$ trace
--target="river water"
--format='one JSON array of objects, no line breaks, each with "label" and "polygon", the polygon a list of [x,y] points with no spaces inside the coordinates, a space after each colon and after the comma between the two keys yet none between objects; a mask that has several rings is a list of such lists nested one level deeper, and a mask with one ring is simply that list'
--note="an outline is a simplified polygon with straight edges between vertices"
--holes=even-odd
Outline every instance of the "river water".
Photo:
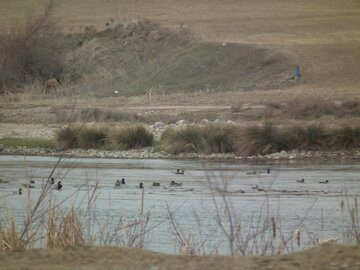
[{"label": "river water", "polygon": [[[56,182],[61,180],[63,187],[61,191],[53,190],[47,200],[62,209],[76,208],[81,213],[91,208],[91,234],[100,235],[115,228],[119,224],[119,220],[124,224],[132,224],[149,216],[144,241],[144,247],[150,250],[173,254],[179,253],[181,240],[185,240],[200,253],[207,254],[220,253],[229,255],[230,249],[226,237],[220,225],[228,232],[229,224],[234,224],[236,228],[240,228],[238,242],[243,242],[262,231],[264,235],[253,241],[250,253],[262,253],[255,249],[265,244],[273,231],[266,227],[266,221],[274,221],[277,232],[276,238],[293,239],[294,231],[301,231],[300,242],[288,244],[288,249],[308,247],[319,241],[329,238],[336,238],[342,242],[348,241],[345,235],[350,224],[349,211],[356,195],[360,194],[360,161],[336,162],[315,161],[299,162],[274,162],[263,163],[185,160],[107,159],[90,159],[68,158],[62,160],[55,169],[58,158],[47,157],[0,156],[0,178],[6,182],[0,183],[0,216],[4,218],[13,217],[19,226],[23,224],[29,204],[33,207],[45,182],[54,169],[53,176]],[[139,239],[134,240],[138,227],[130,226],[125,235],[118,236],[111,244],[120,243],[134,246]],[[35,181],[34,188],[28,190],[24,188],[22,196],[17,194],[18,189],[30,179]],[[103,244],[110,243],[110,235],[103,235],[98,237],[97,243]],[[115,180],[125,178],[126,184],[119,188],[114,187]],[[341,192],[345,195],[345,207],[343,212],[339,202]],[[182,186],[170,186],[171,181],[180,182]],[[183,169],[185,174],[175,174],[177,169]],[[144,186],[143,190],[138,188],[141,181]],[[152,186],[152,182],[158,182],[160,186]],[[305,183],[297,182],[303,178]],[[328,180],[327,184],[318,183]],[[129,244],[129,238],[135,241]]]}]

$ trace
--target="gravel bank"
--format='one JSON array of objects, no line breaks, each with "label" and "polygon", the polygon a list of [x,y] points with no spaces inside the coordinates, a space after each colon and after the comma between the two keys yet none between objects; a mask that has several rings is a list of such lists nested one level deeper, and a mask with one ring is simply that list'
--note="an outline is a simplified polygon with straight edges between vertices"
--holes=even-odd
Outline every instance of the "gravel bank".
[{"label": "gravel bank", "polygon": [[148,148],[125,151],[113,151],[93,149],[74,149],[64,152],[53,149],[32,148],[20,147],[5,147],[0,153],[2,155],[17,155],[40,156],[59,156],[63,155],[67,157],[90,158],[103,158],[126,159],[198,159],[221,160],[293,160],[316,159],[339,160],[349,160],[353,159],[360,160],[360,150],[348,152],[331,152],[309,151],[300,151],[294,150],[289,152],[283,151],[266,155],[248,156],[241,156],[234,153],[218,154],[183,153],[176,155],[170,154],[163,151],[159,152],[155,152],[152,147]]}]

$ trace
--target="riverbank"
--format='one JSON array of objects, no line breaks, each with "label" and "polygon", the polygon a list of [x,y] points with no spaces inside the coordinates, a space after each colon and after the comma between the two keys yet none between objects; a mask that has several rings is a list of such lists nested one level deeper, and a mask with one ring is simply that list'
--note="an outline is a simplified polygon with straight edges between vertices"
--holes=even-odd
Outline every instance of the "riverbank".
[{"label": "riverbank", "polygon": [[137,249],[109,247],[89,247],[79,246],[63,249],[56,249],[52,250],[38,249],[28,250],[24,252],[4,252],[0,253],[0,258],[1,262],[0,269],[48,269],[48,268],[65,270],[68,269],[131,269],[135,270],[140,269],[158,270],[163,269],[197,269],[201,270],[232,269],[242,270],[249,269],[255,270],[262,269],[304,269],[309,270],[332,269],[360,269],[360,246],[321,245],[321,246],[289,255],[267,256],[260,257],[258,256],[235,257],[215,256],[174,256],[151,252],[145,250]]},{"label": "riverbank", "polygon": [[331,152],[317,151],[300,151],[296,150],[290,151],[281,151],[281,152],[264,155],[242,156],[235,153],[200,154],[198,153],[181,153],[176,155],[164,152],[165,151],[156,152],[153,147],[151,147],[140,149],[134,149],[126,151],[112,150],[86,149],[73,149],[65,151],[59,151],[55,149],[44,148],[14,147],[4,147],[0,147],[0,155],[15,155],[38,156],[62,156],[76,158],[99,158],[122,159],[190,159],[213,160],[247,160],[251,161],[272,160],[309,160],[313,159],[332,160],[360,160],[360,150]]}]

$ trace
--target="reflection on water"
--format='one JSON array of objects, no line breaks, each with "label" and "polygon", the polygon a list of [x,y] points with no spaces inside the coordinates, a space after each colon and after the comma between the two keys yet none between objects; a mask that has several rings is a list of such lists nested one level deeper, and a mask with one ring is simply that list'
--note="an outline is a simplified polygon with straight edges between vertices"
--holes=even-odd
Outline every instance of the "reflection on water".
[{"label": "reflection on water", "polygon": [[[216,162],[173,160],[74,159],[63,159],[52,175],[56,181],[61,181],[63,187],[61,191],[51,190],[51,203],[62,203],[62,207],[67,208],[74,206],[80,210],[88,209],[89,195],[96,185],[96,202],[91,206],[97,220],[117,219],[123,215],[129,223],[139,218],[141,209],[142,190],[137,187],[142,182],[144,186],[144,212],[150,215],[149,228],[153,228],[146,234],[145,247],[152,250],[168,253],[178,253],[177,242],[173,227],[168,219],[169,211],[175,211],[173,218],[184,236],[193,240],[201,236],[209,253],[214,246],[223,253],[228,253],[227,244],[219,245],[223,236],[216,221],[218,214],[209,184],[221,191],[231,203],[231,208],[243,227],[256,227],[265,216],[276,218],[277,228],[284,235],[289,234],[301,224],[303,246],[308,244],[318,238],[322,239],[336,237],[343,240],[344,226],[348,223],[344,220],[339,204],[340,193],[348,194],[349,199],[360,192],[359,178],[360,163],[291,163],[270,163]],[[17,219],[18,224],[22,224],[28,201],[28,191],[24,189],[23,195],[17,195],[19,187],[30,179],[35,180],[30,199],[34,203],[58,159],[49,157],[31,157],[11,156],[0,156],[0,177],[3,181],[0,185],[0,205],[1,215],[5,218],[9,216]],[[115,181],[122,178],[126,179],[126,184],[115,188]],[[219,207],[222,197],[218,194],[215,199]],[[177,169],[184,169],[184,174],[176,174]],[[171,181],[183,184],[179,186],[170,185]],[[318,183],[328,179],[328,184]],[[153,186],[153,182],[159,183],[160,186]]]}]

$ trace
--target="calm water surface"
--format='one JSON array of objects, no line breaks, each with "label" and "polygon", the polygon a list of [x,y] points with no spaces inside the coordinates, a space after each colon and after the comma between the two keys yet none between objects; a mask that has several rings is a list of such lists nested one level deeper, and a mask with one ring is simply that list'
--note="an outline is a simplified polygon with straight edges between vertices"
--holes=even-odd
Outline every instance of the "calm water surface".
[{"label": "calm water surface", "polygon": [[[222,209],[216,211],[209,183],[226,192],[226,197],[242,228],[248,231],[257,227],[266,216],[275,217],[278,229],[284,236],[290,235],[295,228],[300,227],[303,236],[301,245],[310,245],[313,241],[333,237],[343,240],[344,226],[348,224],[339,206],[339,199],[342,192],[353,202],[353,196],[360,194],[360,162],[334,163],[317,162],[297,163],[259,163],[168,160],[92,159],[67,158],[62,160],[53,173],[55,179],[63,183],[63,191],[52,190],[50,202],[61,204],[61,208],[75,207],[80,211],[87,209],[91,192],[96,184],[98,185],[95,195],[96,199],[91,208],[95,214],[94,228],[100,228],[104,222],[111,227],[123,216],[129,223],[140,218],[142,190],[137,188],[141,181],[144,185],[144,213],[149,213],[150,220],[148,226],[150,230],[146,235],[144,248],[167,253],[178,253],[178,244],[174,230],[168,217],[169,211],[174,213],[173,217],[181,234],[190,241],[206,242],[201,247],[209,253],[213,247],[225,255],[228,251],[223,236],[216,223],[217,212],[224,216],[220,195],[214,196],[218,206]],[[0,178],[9,183],[0,183],[0,212],[3,217],[15,217],[18,224],[22,225],[28,202],[34,203],[58,159],[49,157],[0,156]],[[23,195],[14,195],[22,183],[26,183],[27,179],[33,179],[35,184],[30,197],[28,191],[24,189]],[[126,178],[126,185],[120,188],[114,188],[114,181],[122,178]],[[180,187],[169,186],[171,180],[182,183]],[[184,175],[175,174],[176,169],[184,169]],[[153,182],[159,182],[161,187],[152,187]],[[296,181],[305,178],[305,184]],[[325,180],[329,180],[328,184],[318,183]]]}]

